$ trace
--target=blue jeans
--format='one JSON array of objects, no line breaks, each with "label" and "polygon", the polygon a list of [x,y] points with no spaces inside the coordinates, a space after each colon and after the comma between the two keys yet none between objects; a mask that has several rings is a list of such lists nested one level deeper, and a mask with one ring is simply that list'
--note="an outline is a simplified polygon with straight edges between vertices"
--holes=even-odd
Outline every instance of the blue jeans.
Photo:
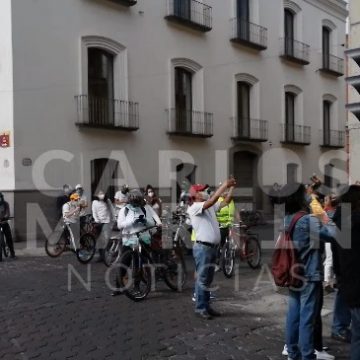
[{"label": "blue jeans", "polygon": [[349,307],[347,305],[344,300],[342,295],[341,290],[338,290],[335,298],[334,309],[333,321],[332,328],[332,333],[334,334],[343,333],[343,332],[348,330],[350,326],[351,322],[351,315]]},{"label": "blue jeans", "polygon": [[195,291],[196,305],[195,312],[203,312],[209,310],[210,291],[210,287],[214,277],[215,264],[217,252],[217,248],[212,248],[201,244],[195,243],[193,250],[193,255],[195,260],[196,276]]},{"label": "blue jeans", "polygon": [[319,305],[319,300],[321,293],[321,282],[307,282],[304,286],[304,288],[298,291],[289,290],[289,300],[286,324],[286,342],[288,349],[289,358],[297,360],[297,359],[308,360],[316,359],[314,348],[314,333],[317,308]]},{"label": "blue jeans", "polygon": [[359,360],[360,358],[360,307],[355,307],[357,308],[352,308],[350,309],[351,313],[351,322],[352,320],[351,327],[351,360]]}]

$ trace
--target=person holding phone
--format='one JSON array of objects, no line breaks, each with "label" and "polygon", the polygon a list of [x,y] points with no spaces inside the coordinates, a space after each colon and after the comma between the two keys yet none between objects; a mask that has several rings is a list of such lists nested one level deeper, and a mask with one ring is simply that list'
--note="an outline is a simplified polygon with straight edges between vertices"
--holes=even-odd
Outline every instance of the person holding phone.
[{"label": "person holding phone", "polygon": [[[195,261],[196,274],[195,291],[195,297],[196,303],[195,310],[195,314],[204,320],[208,320],[215,316],[220,316],[221,314],[210,307],[210,288],[213,280],[217,250],[221,237],[219,225],[215,214],[222,208],[228,205],[232,198],[232,194],[236,181],[232,176],[228,180],[224,181],[220,187],[210,196],[206,190],[209,186],[200,184],[192,185],[189,190],[192,202],[187,211],[190,218],[191,224],[194,230],[195,242],[193,249],[193,254]],[[219,203],[218,199],[228,188],[229,190],[223,202]]]}]

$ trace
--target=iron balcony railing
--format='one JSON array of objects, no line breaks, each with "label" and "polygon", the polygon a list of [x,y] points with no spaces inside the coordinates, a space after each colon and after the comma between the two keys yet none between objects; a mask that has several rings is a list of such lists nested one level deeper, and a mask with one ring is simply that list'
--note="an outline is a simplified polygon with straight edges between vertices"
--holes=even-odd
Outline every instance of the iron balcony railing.
[{"label": "iron balcony railing", "polygon": [[129,7],[137,4],[137,0],[110,0],[111,2],[119,4],[124,6],[128,6]]},{"label": "iron balcony railing", "polygon": [[320,130],[321,141],[321,145],[324,147],[328,147],[341,148],[345,146],[345,131],[337,130]]},{"label": "iron balcony railing", "polygon": [[252,23],[247,20],[239,18],[231,18],[232,32],[232,36],[230,40],[233,42],[239,43],[259,50],[265,50],[267,47],[267,28]]},{"label": "iron balcony railing", "polygon": [[205,32],[212,30],[212,7],[198,1],[194,0],[167,0],[167,14],[165,17],[166,19],[180,23],[188,26],[194,29]]},{"label": "iron balcony railing", "polygon": [[323,54],[322,61],[322,67],[320,70],[324,72],[329,73],[336,76],[340,76],[344,75],[344,59],[335,56],[330,54]]},{"label": "iron balcony railing", "polygon": [[281,124],[282,132],[282,143],[309,145],[311,142],[311,127],[309,126],[305,126],[289,124]]},{"label": "iron balcony railing", "polygon": [[213,136],[213,114],[211,113],[175,108],[175,109],[166,109],[168,120],[168,134],[198,137],[209,137]]},{"label": "iron balcony railing", "polygon": [[310,64],[310,46],[306,44],[291,38],[286,37],[281,39],[281,54],[280,56],[288,60],[304,65]]},{"label": "iron balcony railing", "polygon": [[139,129],[139,108],[138,103],[135,102],[95,97],[84,95],[75,96],[77,107],[77,120],[76,125],[86,127],[90,127],[107,128],[132,131]]},{"label": "iron balcony railing", "polygon": [[255,119],[247,118],[239,118],[235,117],[233,120],[234,127],[233,140],[242,140],[258,142],[263,142],[268,140],[268,121],[264,120]]}]

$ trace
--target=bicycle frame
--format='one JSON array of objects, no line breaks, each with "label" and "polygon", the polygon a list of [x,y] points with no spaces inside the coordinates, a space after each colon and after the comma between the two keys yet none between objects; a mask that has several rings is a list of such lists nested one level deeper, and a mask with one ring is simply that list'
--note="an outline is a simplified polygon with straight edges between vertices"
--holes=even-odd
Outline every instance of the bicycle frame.
[{"label": "bicycle frame", "polygon": [[70,243],[70,244],[73,248],[75,252],[77,249],[75,241],[74,235],[70,226],[68,223],[64,223],[64,229],[66,228],[68,232]]}]

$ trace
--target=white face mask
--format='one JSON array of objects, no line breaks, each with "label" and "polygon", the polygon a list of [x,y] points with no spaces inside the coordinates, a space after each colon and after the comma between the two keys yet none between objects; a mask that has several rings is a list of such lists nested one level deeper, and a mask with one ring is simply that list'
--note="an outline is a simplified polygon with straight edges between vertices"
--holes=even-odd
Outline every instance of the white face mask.
[{"label": "white face mask", "polygon": [[99,200],[104,200],[105,199],[105,195],[98,195]]},{"label": "white face mask", "polygon": [[207,200],[211,197],[209,196],[208,192],[204,191],[202,193],[201,191],[202,199],[206,201]]}]

